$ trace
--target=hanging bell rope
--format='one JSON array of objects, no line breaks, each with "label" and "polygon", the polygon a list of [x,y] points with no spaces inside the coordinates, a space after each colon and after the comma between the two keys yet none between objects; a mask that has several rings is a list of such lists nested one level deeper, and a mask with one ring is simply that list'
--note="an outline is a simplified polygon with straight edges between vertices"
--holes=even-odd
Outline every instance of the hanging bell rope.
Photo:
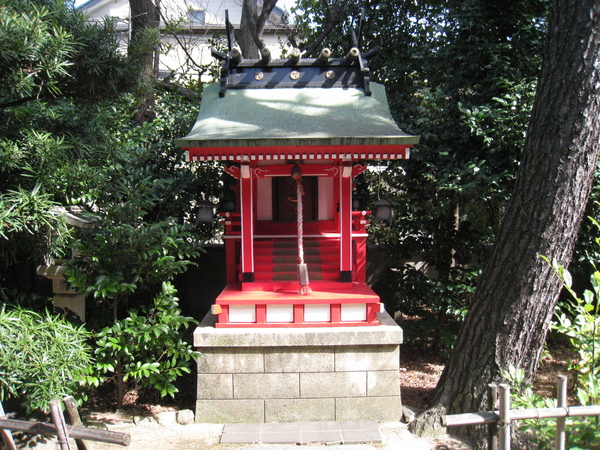
[{"label": "hanging bell rope", "polygon": [[291,175],[296,183],[296,195],[297,217],[297,237],[298,259],[298,265],[297,267],[299,286],[300,284],[299,295],[306,295],[310,293],[308,270],[307,266],[304,260],[303,231],[303,198],[304,192],[302,182],[301,169],[297,164],[292,168]]}]

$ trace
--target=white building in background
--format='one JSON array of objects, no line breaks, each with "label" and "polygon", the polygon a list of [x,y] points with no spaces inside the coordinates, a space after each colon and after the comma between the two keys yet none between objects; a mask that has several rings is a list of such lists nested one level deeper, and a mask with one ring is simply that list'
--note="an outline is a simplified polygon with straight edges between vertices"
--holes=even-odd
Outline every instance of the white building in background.
[{"label": "white building in background", "polygon": [[[226,49],[225,11],[228,11],[230,21],[238,31],[241,18],[243,0],[159,0],[162,15],[161,24],[163,49],[159,59],[159,78],[170,75],[196,77],[200,67],[216,64],[216,60],[211,55],[210,49],[215,46],[215,40],[223,40]],[[90,21],[101,21],[108,17],[116,23],[116,28],[120,35],[123,48],[126,48],[129,39],[130,25],[130,9],[128,0],[89,0],[79,7]],[[273,57],[278,58],[287,39],[286,29],[288,14],[276,5],[265,27],[263,38]],[[208,72],[202,77],[202,81],[211,81]],[[174,35],[168,30],[174,28],[178,31]]]}]

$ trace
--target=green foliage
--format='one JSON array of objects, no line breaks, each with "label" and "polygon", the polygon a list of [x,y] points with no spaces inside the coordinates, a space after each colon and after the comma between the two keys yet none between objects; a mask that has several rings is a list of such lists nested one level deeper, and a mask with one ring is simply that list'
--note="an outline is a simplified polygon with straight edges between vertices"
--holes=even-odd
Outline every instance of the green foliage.
[{"label": "green foliage", "polygon": [[[534,391],[532,386],[525,382],[525,373],[523,369],[519,369],[512,366],[506,371],[501,371],[502,376],[510,384],[513,389],[511,392],[511,409],[519,409],[552,408],[556,407],[556,400],[542,397],[541,395]],[[540,449],[549,449],[554,448],[553,443],[555,439],[556,427],[555,420],[541,419],[526,419],[518,423],[519,430],[523,432],[528,431],[527,440]],[[571,431],[572,424],[568,424],[567,431]]]},{"label": "green foliage", "polygon": [[[545,398],[533,390],[532,386],[524,381],[525,375],[524,370],[510,367],[507,371],[502,371],[502,376],[510,383],[514,390],[511,394],[511,409],[518,409],[554,408],[558,405],[555,399]],[[568,417],[565,422],[566,439],[567,449],[592,450],[598,449],[598,442],[600,435],[597,417]],[[527,419],[518,422],[519,431],[527,431],[528,441],[535,445],[537,449],[555,449],[556,424],[555,419]],[[585,397],[587,387],[580,385],[577,389],[578,399],[582,393]]]},{"label": "green foliage", "polygon": [[[67,227],[56,206],[76,205],[95,213],[95,228],[77,233],[78,257],[72,261],[69,275],[72,286],[87,294],[89,330],[127,328],[132,334],[141,333],[132,361],[126,360],[128,382],[151,374],[149,382],[163,394],[174,395],[173,380],[187,369],[194,352],[175,339],[176,331],[189,325],[191,318],[181,317],[171,285],[160,286],[190,266],[201,250],[203,238],[209,237],[214,229],[197,230],[193,225],[200,191],[208,198],[220,197],[224,189],[219,164],[185,164],[183,152],[172,141],[189,131],[200,105],[175,92],[166,92],[138,76],[145,50],[153,49],[157,34],[139,40],[126,58],[119,49],[119,37],[111,20],[93,24],[86,23],[82,14],[63,0],[36,2],[9,0],[0,3],[0,232],[0,300],[38,309],[48,301],[32,293],[37,287],[26,281],[42,260],[58,256],[75,244],[73,231]],[[154,121],[140,125],[135,121],[140,97],[150,85],[155,101],[150,104]],[[100,380],[108,373],[94,374],[96,365],[90,365],[85,378]],[[150,356],[149,341],[141,342],[147,329],[151,330],[154,356]],[[96,337],[100,346],[109,341],[105,338]],[[166,332],[156,338],[157,329]]]},{"label": "green foliage", "polygon": [[192,318],[181,315],[175,288],[169,283],[163,283],[161,292],[155,297],[153,306],[130,310],[126,318],[115,322],[95,335],[97,349],[95,350],[96,362],[85,382],[97,385],[105,377],[109,377],[121,384],[135,382],[146,387],[156,389],[162,398],[167,395],[174,397],[178,390],[173,382],[184,373],[189,373],[191,365],[201,355],[183,340],[183,334],[189,325],[196,323]]},{"label": "green foliage", "polygon": [[[581,296],[577,295],[572,288],[572,278],[568,270],[559,265],[556,261],[552,261],[552,268],[562,281],[564,286],[572,296],[571,303],[563,302],[562,311],[557,313],[557,319],[552,325],[554,329],[568,337],[570,343],[573,349],[578,353],[579,357],[576,361],[568,361],[569,370],[577,374],[577,396],[582,405],[600,404],[600,342],[599,337],[600,329],[600,271],[595,270],[589,279],[594,290],[585,290]],[[596,242],[600,244],[600,237]]]},{"label": "green foliage", "polygon": [[51,200],[50,195],[43,193],[39,184],[29,191],[20,187],[16,190],[10,190],[0,196],[0,259],[9,264],[19,259],[28,259],[35,260],[46,255],[59,256],[64,250],[64,246],[70,240],[71,234],[62,214],[56,210],[57,204]]},{"label": "green foliage", "polygon": [[386,271],[373,287],[382,297],[386,304],[408,316],[421,318],[418,320],[409,320],[402,323],[408,341],[426,341],[439,348],[445,353],[450,353],[460,326],[469,307],[475,290],[476,278],[479,274],[475,272],[465,272],[459,273],[460,269],[452,269],[450,280],[445,282],[431,275],[427,276],[422,269],[415,268],[413,265],[407,264],[402,267]]},{"label": "green foliage", "polygon": [[11,309],[4,307],[0,309],[0,400],[11,397],[21,399],[24,407],[30,412],[34,410],[49,411],[49,401],[67,395],[74,395],[80,399],[80,384],[84,381],[82,377],[86,369],[92,363],[91,349],[87,341],[91,335],[81,326],[77,327],[63,319],[46,311],[40,314],[22,309]]},{"label": "green foliage", "polygon": [[[78,256],[69,262],[67,280],[71,286],[86,294],[89,308],[95,311],[88,321],[88,326],[102,330],[96,337],[98,363],[90,369],[88,382],[96,384],[108,377],[117,383],[117,406],[121,405],[128,381],[135,381],[145,386],[155,388],[163,395],[175,395],[176,389],[173,383],[178,376],[187,371],[195,354],[190,346],[181,340],[179,329],[192,323],[192,319],[180,315],[174,288],[166,282],[185,270],[199,254],[202,244],[192,225],[183,221],[193,205],[193,194],[185,194],[186,189],[192,189],[196,180],[194,174],[180,166],[181,157],[170,148],[154,142],[165,130],[161,130],[162,119],[158,118],[155,122],[129,131],[129,142],[139,142],[142,135],[147,141],[146,147],[127,145],[121,151],[115,152],[107,165],[99,169],[90,180],[89,198],[94,200],[96,220],[94,228],[79,231],[76,245]],[[162,283],[162,292],[154,297],[154,307],[147,306],[150,297]]]},{"label": "green foliage", "polygon": [[186,213],[179,197],[181,193],[180,181],[174,175],[157,177],[155,173],[167,170],[167,164],[157,164],[156,159],[164,156],[160,149],[128,148],[125,152],[115,155],[113,163],[98,171],[95,181],[96,187],[90,194],[95,200],[97,221],[93,228],[79,231],[77,246],[79,256],[71,262],[67,277],[71,286],[107,304],[113,311],[112,320],[116,320],[121,313],[119,309],[120,302],[128,298],[139,288],[147,288],[171,279],[177,274],[183,272],[191,263],[190,259],[197,257],[202,246],[191,224],[185,224],[168,213]]},{"label": "green foliage", "polygon": [[135,224],[113,221],[108,218],[95,228],[81,233],[78,245],[79,254],[68,273],[68,280],[72,287],[79,289],[86,294],[102,300],[113,300],[116,306],[117,302],[132,293],[141,285],[151,285],[160,281],[170,279],[175,275],[184,271],[191,263],[188,259],[198,255],[198,244],[190,240],[194,238],[189,225],[179,225],[172,218],[155,223],[140,222]]},{"label": "green foliage", "polygon": [[0,104],[18,100],[29,97],[38,97],[44,94],[58,95],[61,91],[60,84],[68,75],[68,67],[71,63],[69,59],[75,47],[73,36],[59,24],[57,19],[61,12],[62,6],[57,2],[47,5],[36,2],[29,2],[18,0],[7,0],[0,5],[0,65]]},{"label": "green foliage", "polygon": [[[572,278],[570,272],[556,262],[543,257],[552,267],[562,281],[565,288],[573,297],[570,303],[565,302],[557,308],[556,320],[552,324],[552,328],[568,338],[569,343],[579,356],[576,360],[568,360],[568,369],[575,377],[576,397],[580,405],[596,405],[600,403],[600,343],[597,338],[600,328],[600,321],[598,301],[600,297],[600,272],[595,270],[590,279],[593,290],[585,290],[580,298],[572,288]],[[600,436],[597,417],[573,417],[566,420],[567,448],[586,449],[597,449]],[[513,399],[513,407],[522,408],[543,408],[556,407],[556,401],[543,398],[532,390],[532,387],[524,383],[524,370],[511,367],[503,376],[518,390]],[[553,448],[555,429],[554,421],[540,420],[523,420],[522,429],[533,431],[533,440],[539,449]]]},{"label": "green foliage", "polygon": [[[422,279],[429,294],[425,299],[433,305],[447,304],[448,292],[461,303],[460,310],[468,306],[470,291],[477,281],[474,275],[481,270],[494,240],[514,181],[523,145],[539,72],[549,4],[547,0],[520,2],[476,0],[466,2],[430,0],[421,3],[404,0],[365,1],[361,2],[299,0],[296,21],[306,36],[306,46],[319,34],[322,25],[342,14],[342,23],[322,44],[341,57],[352,45],[349,29],[357,26],[361,6],[365,11],[361,47],[363,51],[378,47],[380,52],[369,60],[371,80],[385,84],[392,115],[403,130],[421,136],[421,142],[411,149],[410,160],[380,164],[380,170],[364,173],[370,201],[386,197],[396,202],[396,221],[390,225],[373,224],[370,229],[370,241],[388,249],[392,267],[399,271],[405,261],[421,260],[437,273],[437,282]],[[414,285],[415,277],[402,275],[392,280],[404,293]],[[393,303],[399,309],[403,301]]]}]

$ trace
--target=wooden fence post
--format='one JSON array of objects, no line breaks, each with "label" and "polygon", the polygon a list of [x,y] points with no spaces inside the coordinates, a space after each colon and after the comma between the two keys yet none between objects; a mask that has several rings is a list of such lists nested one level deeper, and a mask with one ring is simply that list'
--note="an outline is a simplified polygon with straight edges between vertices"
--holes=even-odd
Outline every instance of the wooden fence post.
[{"label": "wooden fence post", "polygon": [[56,428],[57,435],[61,450],[73,450],[70,444],[69,437],[66,427],[66,425],[62,411],[61,404],[61,400],[54,400],[50,401],[50,405],[51,415]]},{"label": "wooden fence post", "polygon": [[511,435],[510,398],[510,386],[507,384],[499,384],[499,390],[500,394],[499,399],[499,415],[500,419],[499,424],[499,450],[510,450],[511,446]]},{"label": "wooden fence post", "polygon": [[[75,399],[71,396],[67,396],[63,398],[65,406],[70,425],[75,426],[82,426],[82,422],[76,405]],[[80,439],[75,439],[76,445],[78,450],[87,450],[87,446],[84,440]]]},{"label": "wooden fence post", "polygon": [[[76,439],[82,439],[119,445],[126,446],[131,442],[131,438],[129,434],[111,431],[77,426],[73,426],[68,429],[70,437]],[[30,421],[7,419],[0,419],[0,428],[31,434],[38,434],[46,436],[57,436],[57,432],[56,425],[47,423]]]},{"label": "wooden fence post", "polygon": [[[557,407],[567,407],[567,378],[564,374],[559,374],[557,382]],[[566,444],[566,440],[565,427],[566,417],[558,417],[556,421],[556,450],[565,450]]]},{"label": "wooden fence post", "polygon": [[[0,428],[0,433],[2,436],[3,443],[7,450],[17,450],[12,434],[10,430]],[[0,419],[4,419],[6,418],[4,410],[1,401],[0,403]]]},{"label": "wooden fence post", "polygon": [[[488,450],[498,450],[498,426],[497,422],[487,424],[487,430]],[[493,411],[498,410],[498,387],[496,383],[492,383],[488,385],[488,410]]]}]

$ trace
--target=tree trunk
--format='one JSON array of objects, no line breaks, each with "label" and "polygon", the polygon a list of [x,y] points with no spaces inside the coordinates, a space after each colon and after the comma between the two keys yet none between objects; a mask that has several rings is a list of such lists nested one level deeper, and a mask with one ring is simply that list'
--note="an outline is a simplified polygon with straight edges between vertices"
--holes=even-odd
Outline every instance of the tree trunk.
[{"label": "tree trunk", "polygon": [[125,376],[123,370],[122,358],[118,356],[115,366],[115,377],[114,377],[116,385],[116,409],[119,410],[123,409],[124,397],[126,390]]},{"label": "tree trunk", "polygon": [[268,18],[275,6],[277,0],[264,0],[259,14],[258,9],[258,0],[244,0],[242,8],[242,13],[239,34],[238,32],[237,40],[244,57],[250,59],[255,59],[260,57],[259,52],[265,45],[262,39],[262,34]]},{"label": "tree trunk", "polygon": [[154,96],[152,85],[158,74],[157,67],[157,61],[156,42],[153,41],[159,36],[153,36],[152,33],[158,31],[160,23],[160,18],[157,0],[137,0],[129,0],[131,20],[131,36],[128,48],[128,53],[131,59],[139,64],[141,83],[141,95],[140,102],[136,116],[138,122],[142,123],[147,121],[151,121],[154,117],[151,109],[154,104]]},{"label": "tree trunk", "polygon": [[[597,165],[600,115],[599,96],[600,32],[599,28],[600,4],[597,0],[555,0],[553,19],[549,28],[544,60],[525,148],[513,195],[472,306],[459,333],[453,352],[434,393],[430,412],[417,420],[411,429],[421,435],[446,411],[450,413],[472,412],[486,409],[486,384],[501,379],[500,371],[512,366],[524,368],[528,380],[533,377],[561,287],[561,282],[540,256],[546,256],[568,266]],[[460,431],[475,438],[475,444],[481,443],[481,433],[470,427]]]}]

